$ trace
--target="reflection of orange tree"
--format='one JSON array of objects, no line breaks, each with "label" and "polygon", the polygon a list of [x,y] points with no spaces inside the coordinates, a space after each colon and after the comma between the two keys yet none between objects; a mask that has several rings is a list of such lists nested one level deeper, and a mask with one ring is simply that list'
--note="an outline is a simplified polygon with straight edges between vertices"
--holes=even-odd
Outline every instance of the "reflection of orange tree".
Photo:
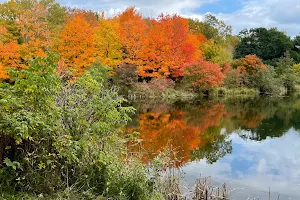
[{"label": "reflection of orange tree", "polygon": [[[257,127],[263,120],[269,117],[273,114],[272,113],[264,112],[262,107],[258,107],[257,104],[258,103],[252,104],[252,102],[248,102],[246,103],[241,102],[239,103],[235,103],[233,106],[231,103],[228,109],[228,113],[226,125],[226,128],[230,128],[227,130],[230,131],[243,127],[248,129],[252,129]],[[229,123],[232,125],[232,127],[228,127]]]},{"label": "reflection of orange tree", "polygon": [[187,162],[189,159],[189,154],[192,149],[196,147],[199,142],[198,139],[199,131],[196,127],[188,126],[183,118],[184,112],[177,110],[167,114],[150,112],[143,114],[139,115],[139,126],[137,130],[141,133],[139,138],[143,140],[142,144],[142,148],[149,154],[144,157],[145,161],[151,160],[154,157],[161,151],[162,151],[166,148],[173,148],[177,152],[176,156],[178,159],[177,166],[184,162]]},{"label": "reflection of orange tree", "polygon": [[[150,153],[143,158],[146,162],[150,160],[167,147],[171,147],[177,152],[176,155],[177,161],[175,166],[180,166],[190,160],[190,152],[199,147],[203,146],[207,143],[216,140],[213,138],[209,138],[209,134],[202,138],[201,135],[210,127],[219,125],[222,118],[225,114],[225,107],[221,104],[210,104],[205,106],[195,107],[185,112],[181,110],[176,109],[168,113],[156,112],[150,112],[139,115],[139,127],[135,129],[130,128],[128,131],[136,130],[140,132],[139,138],[143,141],[141,145],[144,150]],[[137,146],[136,146],[131,150],[137,150]],[[197,115],[195,120],[193,115]],[[219,132],[215,134],[220,134],[220,130]]]},{"label": "reflection of orange tree", "polygon": [[215,126],[219,125],[222,118],[227,114],[226,112],[225,105],[221,103],[215,103],[212,101],[207,101],[204,105],[186,107],[185,110],[188,114],[187,116],[186,114],[186,119],[190,125],[196,126],[200,128],[201,133],[205,132],[206,131],[208,127]]}]

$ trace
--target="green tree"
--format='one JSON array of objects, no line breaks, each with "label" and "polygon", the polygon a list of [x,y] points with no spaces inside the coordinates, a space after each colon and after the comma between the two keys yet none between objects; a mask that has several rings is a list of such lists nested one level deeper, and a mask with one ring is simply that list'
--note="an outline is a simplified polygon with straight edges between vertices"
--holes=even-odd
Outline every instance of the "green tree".
[{"label": "green tree", "polygon": [[300,61],[300,36],[296,36],[293,40],[293,47],[291,51],[291,57],[296,61],[294,62],[299,63]]},{"label": "green tree", "polygon": [[201,21],[194,19],[189,19],[189,32],[196,34],[202,34],[206,37],[207,41],[200,46],[203,52],[203,56],[204,56],[206,60],[217,64],[222,65],[225,63],[229,63],[232,61],[234,48],[238,43],[238,38],[232,35],[232,27],[227,25],[222,21],[218,19],[214,16],[210,14],[205,16],[205,20]]},{"label": "green tree", "polygon": [[46,8],[47,12],[47,20],[52,29],[61,29],[63,25],[65,22],[66,8],[61,6],[61,5],[54,0],[41,0],[40,3],[41,4]]},{"label": "green tree", "polygon": [[224,21],[218,19],[214,16],[210,14],[206,14],[205,17],[204,21],[202,21],[195,19],[189,19],[189,26],[190,32],[195,33],[200,33],[204,35],[207,39],[211,39],[218,40],[224,39],[228,36],[232,35],[232,27],[225,24]]},{"label": "green tree", "polygon": [[278,59],[283,56],[285,52],[290,50],[292,47],[292,41],[289,36],[287,36],[285,32],[280,31],[275,28],[268,29],[264,28],[254,28],[256,29],[244,30],[239,33],[240,42],[237,46],[235,50],[234,57],[237,58],[241,58],[246,56],[250,54],[254,54],[263,59],[265,64],[269,64],[275,66]]},{"label": "green tree", "polygon": [[289,53],[290,52],[286,52],[283,57],[281,57],[278,61],[276,65],[277,65],[276,71],[278,76],[283,82],[283,86],[289,91],[290,91],[294,90],[297,78],[297,74],[295,72],[293,68],[294,64],[294,60],[291,57]]}]

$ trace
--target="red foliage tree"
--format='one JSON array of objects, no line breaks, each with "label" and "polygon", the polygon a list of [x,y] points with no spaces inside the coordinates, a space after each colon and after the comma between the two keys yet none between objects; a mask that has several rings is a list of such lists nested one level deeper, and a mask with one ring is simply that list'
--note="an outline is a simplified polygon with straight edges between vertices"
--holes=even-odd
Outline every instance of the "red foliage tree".
[{"label": "red foliage tree", "polygon": [[201,59],[201,60],[187,66],[184,71],[184,78],[187,83],[192,85],[194,87],[192,88],[203,89],[208,89],[222,85],[224,82],[225,75],[222,72],[220,67],[216,64]]},{"label": "red foliage tree", "polygon": [[168,15],[166,16],[162,15],[156,20],[152,20],[148,38],[148,44],[144,51],[142,55],[143,65],[140,65],[138,70],[140,76],[147,77],[153,77],[157,78],[162,77],[169,77],[174,78],[182,76],[182,69],[185,63],[191,63],[195,61],[200,56],[200,52],[198,49],[200,43],[197,35],[189,34],[188,25],[188,20],[176,15],[172,16]]}]

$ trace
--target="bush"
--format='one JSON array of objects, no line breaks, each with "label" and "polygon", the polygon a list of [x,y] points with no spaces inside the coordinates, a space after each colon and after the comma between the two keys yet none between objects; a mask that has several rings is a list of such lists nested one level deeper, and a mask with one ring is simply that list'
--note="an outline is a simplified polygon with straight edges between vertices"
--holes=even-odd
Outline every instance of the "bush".
[{"label": "bush", "polygon": [[224,80],[224,86],[228,88],[235,88],[240,87],[241,84],[240,75],[239,71],[236,69],[230,69],[232,68],[228,69],[225,73],[226,78]]},{"label": "bush", "polygon": [[244,87],[256,89],[261,93],[266,94],[280,94],[282,89],[283,83],[282,79],[278,78],[275,70],[273,66],[260,67],[255,65],[255,66],[251,68],[248,65],[248,71],[244,70],[240,68],[234,69],[230,69],[225,72],[226,77],[224,83],[225,81],[224,87],[228,88],[229,89],[233,89],[235,88],[239,90],[239,88]]},{"label": "bush", "polygon": [[183,84],[187,86],[187,87],[191,87],[196,91],[207,90],[222,85],[225,77],[220,68],[219,65],[203,60],[199,60],[199,61],[190,65],[186,67],[184,71],[184,75]]},{"label": "bush", "polygon": [[133,108],[122,106],[124,99],[118,95],[115,89],[106,87],[107,80],[103,74],[104,70],[100,67],[96,67],[75,80],[64,82],[60,80],[56,65],[57,61],[56,56],[50,54],[45,58],[36,58],[27,69],[12,73],[13,86],[5,83],[0,83],[0,140],[3,146],[0,146],[0,193],[15,193],[24,192],[29,194],[54,195],[60,193],[64,195],[73,195],[70,191],[74,191],[84,198],[94,198],[98,196],[110,197],[114,199],[151,199],[152,195],[157,193],[154,181],[149,179],[151,175],[145,165],[136,160],[131,159],[130,156],[123,157],[126,152],[124,139],[119,136],[120,130],[130,119],[127,114],[133,112]]},{"label": "bush", "polygon": [[256,88],[262,93],[265,94],[280,94],[280,90],[282,85],[282,81],[278,78],[276,78],[276,72],[273,66],[268,66],[266,70],[261,70],[263,69],[258,70],[256,73],[249,76],[249,87]]},{"label": "bush", "polygon": [[278,78],[280,78],[283,84],[287,91],[292,91],[296,88],[295,87],[298,77],[294,67],[294,60],[291,58],[289,53],[287,52],[286,52],[283,57],[280,58],[276,64],[277,65],[276,70]]}]

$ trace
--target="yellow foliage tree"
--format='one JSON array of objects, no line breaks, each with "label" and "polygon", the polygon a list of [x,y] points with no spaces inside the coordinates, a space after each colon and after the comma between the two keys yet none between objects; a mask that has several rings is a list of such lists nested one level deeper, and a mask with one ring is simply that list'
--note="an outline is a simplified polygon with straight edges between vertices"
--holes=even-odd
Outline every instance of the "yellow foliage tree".
[{"label": "yellow foliage tree", "polygon": [[99,25],[95,31],[95,39],[98,55],[99,53],[99,58],[101,62],[102,63],[115,68],[119,63],[122,57],[122,45],[120,39],[120,24],[118,19],[116,18],[109,19],[105,19],[103,15],[100,19]]}]

